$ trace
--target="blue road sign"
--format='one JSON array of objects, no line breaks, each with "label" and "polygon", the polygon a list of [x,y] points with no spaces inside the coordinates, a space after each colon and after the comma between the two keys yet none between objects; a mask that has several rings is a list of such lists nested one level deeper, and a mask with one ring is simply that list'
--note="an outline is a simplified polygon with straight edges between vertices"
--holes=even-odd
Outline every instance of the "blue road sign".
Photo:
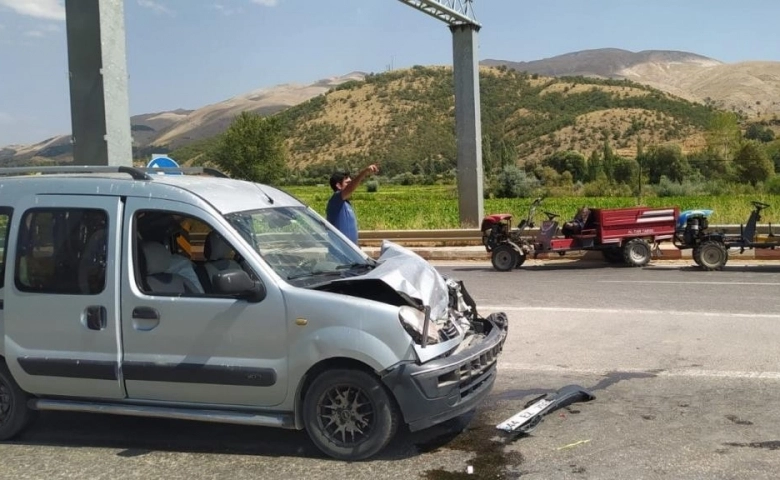
[{"label": "blue road sign", "polygon": [[[172,159],[168,157],[164,156],[158,156],[150,161],[147,165],[147,168],[179,168],[179,164]],[[180,172],[158,172],[162,174],[180,175]]]}]

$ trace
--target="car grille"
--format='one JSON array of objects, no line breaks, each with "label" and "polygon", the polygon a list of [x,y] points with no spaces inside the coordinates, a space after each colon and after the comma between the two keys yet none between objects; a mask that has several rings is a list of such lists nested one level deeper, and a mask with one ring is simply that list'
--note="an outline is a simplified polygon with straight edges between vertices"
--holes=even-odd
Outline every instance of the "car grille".
[{"label": "car grille", "polygon": [[495,367],[498,356],[501,352],[502,346],[499,344],[477,356],[473,357],[468,361],[460,366],[459,372],[460,378],[460,385],[461,398],[465,398],[478,389],[485,382],[489,380],[490,376],[485,374]]},{"label": "car grille", "polygon": [[503,344],[503,342],[492,348],[470,358],[462,363],[455,369],[443,375],[439,376],[438,381],[439,388],[443,388],[453,384],[457,383],[460,391],[461,399],[465,399],[478,390],[486,382],[490,380]]}]

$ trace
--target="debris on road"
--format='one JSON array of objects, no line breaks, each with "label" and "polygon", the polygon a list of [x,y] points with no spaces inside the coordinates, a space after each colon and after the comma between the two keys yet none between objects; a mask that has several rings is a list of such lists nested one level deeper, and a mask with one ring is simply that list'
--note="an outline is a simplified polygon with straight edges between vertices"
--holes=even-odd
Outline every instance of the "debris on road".
[{"label": "debris on road", "polygon": [[585,439],[587,440],[582,440],[566,445],[557,448],[556,450],[562,450],[570,448],[590,442],[590,439]]},{"label": "debris on road", "polygon": [[523,410],[496,426],[496,428],[508,433],[528,433],[541,423],[543,416],[555,410],[579,401],[589,401],[596,398],[593,394],[579,385],[568,385],[551,394],[549,393],[536,398],[528,402]]}]

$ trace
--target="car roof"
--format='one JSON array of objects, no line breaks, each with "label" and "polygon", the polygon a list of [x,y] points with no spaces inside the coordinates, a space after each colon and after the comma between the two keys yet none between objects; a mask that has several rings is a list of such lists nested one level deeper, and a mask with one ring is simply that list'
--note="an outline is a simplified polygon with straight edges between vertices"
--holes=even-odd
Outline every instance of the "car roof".
[{"label": "car roof", "polygon": [[125,167],[80,167],[74,168],[60,167],[0,168],[0,194],[18,196],[31,194],[94,195],[104,195],[167,199],[191,203],[201,201],[210,205],[222,214],[267,208],[304,206],[298,199],[278,188],[263,184],[217,176],[202,175],[202,173],[214,173],[206,169],[178,169],[186,174],[155,173],[145,169]]}]

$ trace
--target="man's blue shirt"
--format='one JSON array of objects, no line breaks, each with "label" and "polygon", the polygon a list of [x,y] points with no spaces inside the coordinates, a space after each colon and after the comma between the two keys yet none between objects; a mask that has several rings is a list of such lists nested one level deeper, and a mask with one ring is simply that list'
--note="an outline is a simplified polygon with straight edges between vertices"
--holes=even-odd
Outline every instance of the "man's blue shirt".
[{"label": "man's blue shirt", "polygon": [[341,191],[335,191],[329,200],[326,209],[326,219],[354,243],[358,244],[358,234],[357,221],[352,207],[349,201],[342,198]]}]

